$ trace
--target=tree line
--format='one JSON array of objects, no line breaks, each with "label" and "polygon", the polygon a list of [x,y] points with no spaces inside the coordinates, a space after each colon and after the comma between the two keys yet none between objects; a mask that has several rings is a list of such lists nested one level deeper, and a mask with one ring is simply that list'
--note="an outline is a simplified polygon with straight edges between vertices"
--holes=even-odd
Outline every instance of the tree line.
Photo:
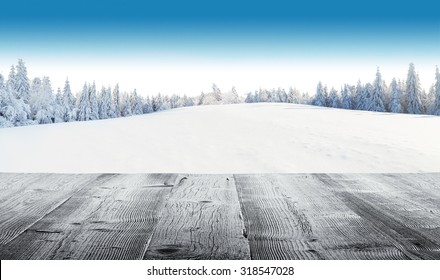
[{"label": "tree line", "polygon": [[415,70],[414,64],[410,63],[407,77],[405,81],[393,79],[389,86],[383,80],[380,72],[378,68],[374,82],[364,84],[360,81],[355,85],[346,84],[338,91],[332,87],[329,91],[325,85],[320,82],[318,83],[315,95],[311,97],[306,94],[301,94],[298,90],[290,88],[287,94],[284,89],[271,90],[261,89],[253,93],[249,93],[244,101],[248,103],[259,102],[275,102],[298,103],[327,107],[346,109],[399,113],[440,115],[440,75],[438,67],[436,67],[435,76],[435,82],[430,88],[428,93],[421,87],[419,77]]},{"label": "tree line", "polygon": [[117,83],[114,88],[102,87],[99,91],[94,83],[85,83],[81,91],[73,94],[68,79],[63,88],[54,92],[49,77],[35,78],[30,82],[24,61],[19,59],[17,65],[12,65],[7,80],[0,73],[0,127],[7,127],[64,122],[98,120],[144,114],[181,107],[200,105],[228,104],[264,102],[277,102],[301,104],[347,109],[385,112],[440,115],[440,74],[437,66],[435,74],[435,82],[430,88],[428,94],[421,88],[418,75],[415,70],[414,64],[410,64],[406,81],[393,79],[389,86],[384,82],[378,68],[374,83],[363,84],[359,81],[356,86],[345,84],[339,92],[333,88],[329,91],[326,86],[319,81],[315,95],[311,97],[306,93],[300,93],[296,88],[291,88],[287,91],[281,88],[269,90],[263,89],[248,93],[244,101],[238,94],[234,86],[230,91],[222,92],[214,83],[211,92],[203,93],[196,97],[181,96],[174,94],[170,96],[158,94],[154,96],[143,96],[138,94],[136,90],[129,92],[121,92]]}]

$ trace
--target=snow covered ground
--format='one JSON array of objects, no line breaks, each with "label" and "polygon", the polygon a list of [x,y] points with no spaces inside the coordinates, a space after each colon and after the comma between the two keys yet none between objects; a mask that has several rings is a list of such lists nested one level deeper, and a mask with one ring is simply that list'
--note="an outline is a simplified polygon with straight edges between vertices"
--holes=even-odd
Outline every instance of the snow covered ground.
[{"label": "snow covered ground", "polygon": [[41,172],[74,173],[115,172],[128,173],[285,173],[320,172],[440,172],[440,117],[420,115],[395,114],[345,110],[288,104],[261,103],[229,105],[189,107],[132,117],[107,120],[56,124],[0,129],[0,172]]}]

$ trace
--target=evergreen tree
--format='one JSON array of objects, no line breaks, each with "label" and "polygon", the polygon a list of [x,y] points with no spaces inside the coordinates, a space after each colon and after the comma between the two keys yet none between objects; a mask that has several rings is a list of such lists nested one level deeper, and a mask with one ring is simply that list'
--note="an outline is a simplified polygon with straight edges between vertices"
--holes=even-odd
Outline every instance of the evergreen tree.
[{"label": "evergreen tree", "polygon": [[80,96],[78,108],[78,121],[87,121],[91,119],[91,110],[90,106],[89,89],[87,83],[85,83],[81,94]]},{"label": "evergreen tree", "polygon": [[365,107],[364,88],[360,80],[359,79],[356,87],[355,94],[355,95],[353,99],[354,101],[353,108],[356,110],[364,110],[366,106]]},{"label": "evergreen tree", "polygon": [[368,84],[365,84],[363,92],[363,100],[364,98],[363,102],[362,100],[363,106],[362,110],[373,111],[375,111],[373,105],[373,98],[374,86],[370,83],[366,83]]},{"label": "evergreen tree", "polygon": [[237,92],[235,86],[233,86],[231,92],[231,96],[232,94],[231,98],[230,103],[235,104],[239,103],[239,97]]},{"label": "evergreen tree", "polygon": [[132,110],[129,96],[127,95],[129,94],[124,93],[122,96],[122,102],[121,111],[122,109],[121,115],[124,117],[131,116],[132,114]]},{"label": "evergreen tree", "polygon": [[113,91],[113,103],[115,115],[116,117],[120,117],[121,115],[121,102],[120,97],[119,86],[117,83]]},{"label": "evergreen tree", "polygon": [[90,87],[89,85],[89,93],[90,111],[90,120],[98,120],[99,118],[99,109],[96,91],[96,86],[94,81],[93,83]]},{"label": "evergreen tree", "polygon": [[440,115],[440,73],[438,67],[436,67],[435,82],[434,89],[435,99],[433,107],[432,112],[434,115]]},{"label": "evergreen tree", "polygon": [[329,98],[329,107],[336,108],[340,108],[340,99],[338,95],[338,93],[333,87],[330,91]]},{"label": "evergreen tree", "polygon": [[57,94],[55,95],[54,108],[54,121],[55,123],[64,122],[64,116],[65,112],[63,97],[62,93],[60,88],[57,89]]},{"label": "evergreen tree", "polygon": [[132,93],[130,97],[130,102],[132,110],[132,114],[135,115],[143,114],[143,106],[141,98],[137,95],[137,93],[136,88]]},{"label": "evergreen tree", "polygon": [[384,99],[385,101],[385,91],[383,86],[382,77],[378,67],[376,74],[376,78],[373,86],[373,90],[370,96],[370,98],[367,98],[367,102],[369,103],[368,107],[370,111],[384,112],[385,110]]},{"label": "evergreen tree", "polygon": [[396,81],[396,79],[393,79],[391,84],[391,88],[390,107],[389,105],[390,112],[396,113],[400,113],[402,112],[401,97],[401,93],[398,85]]},{"label": "evergreen tree", "polygon": [[420,96],[421,94],[421,89],[418,75],[415,71],[414,63],[410,63],[410,64],[407,77],[406,86],[406,94],[405,98],[406,104],[406,109],[408,113],[413,114],[418,114],[422,113],[422,108]]},{"label": "evergreen tree", "polygon": [[346,109],[352,109],[353,107],[352,100],[353,102],[351,88],[346,84],[345,84],[342,90],[342,95],[341,108]]},{"label": "evergreen tree", "polygon": [[253,96],[252,92],[249,92],[246,97],[245,99],[245,103],[252,103],[256,102],[254,100],[254,94]]},{"label": "evergreen tree", "polygon": [[[143,113],[145,114],[153,112],[152,104],[151,100],[149,96],[148,95],[144,102],[143,107]],[[176,106],[178,106],[177,104]]]},{"label": "evergreen tree", "polygon": [[14,89],[16,96],[17,99],[22,99],[25,103],[29,103],[30,93],[30,83],[28,78],[27,71],[26,67],[22,59],[18,59],[18,64],[16,68],[16,73],[14,81]]},{"label": "evergreen tree", "polygon": [[65,122],[69,122],[74,121],[76,120],[76,116],[75,99],[71,91],[70,83],[69,82],[67,78],[63,89],[63,109],[64,107],[63,114],[63,118]]},{"label": "evergreen tree", "polygon": [[318,106],[325,107],[327,103],[326,98],[326,96],[324,88],[321,82],[319,82],[317,86],[317,88],[315,96],[312,101],[312,105]]},{"label": "evergreen tree", "polygon": [[221,91],[215,83],[212,84],[213,95],[215,100],[219,103],[223,100],[222,99]]},{"label": "evergreen tree", "polygon": [[300,92],[295,88],[294,90],[291,86],[289,89],[288,97],[287,95],[287,101],[288,103],[299,104],[300,102]]}]

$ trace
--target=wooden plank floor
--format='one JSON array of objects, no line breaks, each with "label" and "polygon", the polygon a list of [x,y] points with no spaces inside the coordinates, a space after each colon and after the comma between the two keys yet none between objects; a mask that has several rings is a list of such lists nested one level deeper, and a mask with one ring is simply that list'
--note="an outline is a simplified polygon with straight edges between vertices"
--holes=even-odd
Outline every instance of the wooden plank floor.
[{"label": "wooden plank floor", "polygon": [[294,259],[440,259],[440,174],[264,174],[242,175],[148,174],[0,174],[0,259]]}]

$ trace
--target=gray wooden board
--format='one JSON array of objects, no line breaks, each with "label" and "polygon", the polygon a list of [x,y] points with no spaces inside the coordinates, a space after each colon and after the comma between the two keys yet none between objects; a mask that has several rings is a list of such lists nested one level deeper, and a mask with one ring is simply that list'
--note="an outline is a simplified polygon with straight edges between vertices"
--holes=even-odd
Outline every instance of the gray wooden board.
[{"label": "gray wooden board", "polygon": [[8,243],[40,219],[61,205],[77,191],[83,187],[88,183],[96,179],[99,175],[51,174],[0,174],[0,245]]},{"label": "gray wooden board", "polygon": [[440,173],[410,174],[262,174],[240,175],[112,174],[0,174],[0,259],[294,259],[440,259]]},{"label": "gray wooden board", "polygon": [[0,258],[5,259],[141,259],[145,251],[158,218],[157,215],[161,208],[166,197],[175,181],[175,175],[164,174],[138,175],[120,175],[104,174],[94,181],[74,194],[60,206],[41,219],[12,241],[1,247]]},{"label": "gray wooden board", "polygon": [[144,258],[149,259],[250,259],[248,242],[243,234],[244,228],[234,180],[232,175],[180,175],[178,182],[173,189],[164,208]]}]

